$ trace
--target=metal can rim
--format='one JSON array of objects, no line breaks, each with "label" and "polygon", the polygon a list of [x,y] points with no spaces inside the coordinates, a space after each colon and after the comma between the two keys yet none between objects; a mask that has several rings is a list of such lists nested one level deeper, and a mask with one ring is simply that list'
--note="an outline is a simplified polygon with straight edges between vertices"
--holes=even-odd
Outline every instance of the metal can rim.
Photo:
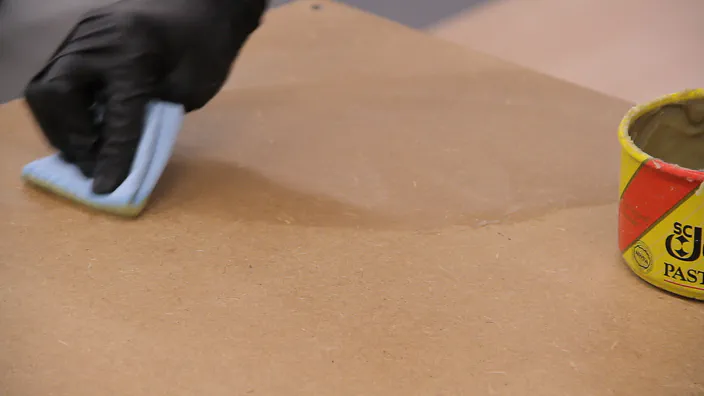
[{"label": "metal can rim", "polygon": [[659,171],[673,175],[678,177],[691,179],[699,181],[704,181],[704,171],[689,169],[657,159],[646,153],[636,146],[629,134],[629,128],[636,120],[644,115],[665,105],[679,103],[695,99],[704,99],[704,89],[691,89],[665,95],[648,102],[636,105],[629,110],[620,122],[618,130],[619,141],[623,149],[630,156],[643,165],[651,167]]}]

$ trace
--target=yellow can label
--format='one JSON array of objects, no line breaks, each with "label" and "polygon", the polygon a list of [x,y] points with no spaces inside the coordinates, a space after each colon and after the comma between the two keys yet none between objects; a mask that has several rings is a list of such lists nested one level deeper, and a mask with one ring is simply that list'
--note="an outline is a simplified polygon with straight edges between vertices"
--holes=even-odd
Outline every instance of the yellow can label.
[{"label": "yellow can label", "polygon": [[704,246],[702,225],[704,225],[704,199],[696,193],[700,190],[701,181],[682,175],[677,175],[678,171],[689,172],[680,168],[676,169],[672,166],[655,159],[647,159],[641,163],[624,153],[622,168],[621,195],[619,211],[619,246],[624,258],[634,272],[647,281],[659,287],[685,296],[704,299]]}]

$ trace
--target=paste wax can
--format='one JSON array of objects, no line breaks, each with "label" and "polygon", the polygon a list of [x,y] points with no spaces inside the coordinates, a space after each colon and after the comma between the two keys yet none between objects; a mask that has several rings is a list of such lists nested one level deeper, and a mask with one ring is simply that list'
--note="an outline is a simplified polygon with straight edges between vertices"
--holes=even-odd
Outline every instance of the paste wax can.
[{"label": "paste wax can", "polygon": [[684,168],[653,157],[642,150],[635,144],[629,129],[642,117],[669,105],[704,99],[704,90],[698,89],[671,94],[633,108],[624,117],[619,127],[619,140],[621,145],[620,192],[618,223],[618,241],[621,254],[634,273],[652,285],[679,295],[704,301],[704,186],[704,171]]}]

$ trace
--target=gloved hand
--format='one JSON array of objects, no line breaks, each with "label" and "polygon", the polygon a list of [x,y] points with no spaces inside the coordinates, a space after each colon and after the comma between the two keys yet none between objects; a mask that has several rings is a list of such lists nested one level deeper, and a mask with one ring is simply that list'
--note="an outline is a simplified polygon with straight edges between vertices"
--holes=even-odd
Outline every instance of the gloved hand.
[{"label": "gloved hand", "polygon": [[39,73],[32,78],[25,90],[25,98],[31,113],[51,145],[59,151],[65,160],[78,166],[87,177],[93,177],[93,191],[97,194],[111,193],[122,183],[129,173],[141,134],[147,102],[154,99],[182,104],[187,112],[197,110],[209,102],[221,89],[242,46],[259,25],[262,16],[268,5],[268,0],[119,0],[83,16]]}]

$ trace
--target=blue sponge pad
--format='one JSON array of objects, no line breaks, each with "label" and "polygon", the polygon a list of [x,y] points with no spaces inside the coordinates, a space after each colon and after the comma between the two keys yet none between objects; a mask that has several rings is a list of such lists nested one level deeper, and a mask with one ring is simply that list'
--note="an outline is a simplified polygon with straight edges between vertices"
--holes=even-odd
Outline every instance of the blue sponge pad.
[{"label": "blue sponge pad", "polygon": [[147,109],[144,131],[137,149],[130,173],[126,179],[113,193],[105,195],[97,195],[92,192],[92,179],[85,177],[76,166],[65,162],[56,154],[36,160],[26,165],[22,172],[22,177],[26,182],[92,208],[122,216],[134,217],[141,213],[171,157],[176,140],[181,128],[184,116],[183,106],[165,102],[151,102]]}]

